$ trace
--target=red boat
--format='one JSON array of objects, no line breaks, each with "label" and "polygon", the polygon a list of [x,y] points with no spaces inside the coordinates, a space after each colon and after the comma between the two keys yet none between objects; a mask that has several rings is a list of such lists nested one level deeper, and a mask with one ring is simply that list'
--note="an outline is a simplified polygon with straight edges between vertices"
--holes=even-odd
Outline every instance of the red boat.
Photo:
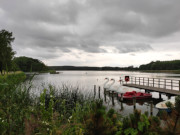
[{"label": "red boat", "polygon": [[123,99],[125,99],[132,100],[134,96],[136,99],[145,99],[153,97],[152,96],[152,94],[139,92],[133,91],[131,92],[127,92],[123,94]]}]

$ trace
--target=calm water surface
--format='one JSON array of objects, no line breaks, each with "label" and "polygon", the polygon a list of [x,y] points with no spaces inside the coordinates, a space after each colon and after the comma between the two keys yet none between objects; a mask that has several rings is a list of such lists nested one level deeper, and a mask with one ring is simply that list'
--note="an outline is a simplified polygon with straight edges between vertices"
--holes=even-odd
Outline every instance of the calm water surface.
[{"label": "calm water surface", "polygon": [[[177,80],[180,80],[180,74],[176,74],[158,73],[145,73],[137,72],[117,71],[58,71],[62,73],[58,74],[51,74],[47,73],[36,75],[33,80],[33,83],[35,87],[33,89],[33,93],[37,95],[42,91],[42,87],[45,85],[51,84],[57,87],[57,88],[62,86],[64,84],[81,87],[80,88],[80,90],[84,93],[93,93],[94,85],[102,87],[101,88],[101,98],[105,99],[104,98],[104,96],[102,88],[106,77],[113,78],[116,80],[116,81],[114,85],[116,87],[120,86],[118,81],[120,78],[124,79],[124,76],[128,75],[134,77],[140,77],[159,78],[163,79],[165,78]],[[133,107],[132,102],[122,103],[115,99],[114,101],[116,105],[112,105],[112,98],[108,96],[106,96],[106,102],[104,102],[107,107],[108,108],[112,108],[112,107],[124,115],[128,115],[128,114],[133,112]],[[140,101],[142,102],[136,103],[136,108],[141,110],[143,112],[147,111],[149,112],[150,110],[149,101],[144,101],[146,102]],[[156,92],[152,92],[153,98],[153,104],[157,104],[155,103],[162,101],[158,99],[160,95]],[[144,92],[144,90],[141,90],[133,88],[126,87],[122,87],[122,89],[127,90],[131,90],[140,91]],[[153,108],[153,115],[156,115],[159,111],[155,108]],[[162,95],[162,99],[165,100],[167,99],[166,95]],[[170,97],[173,98],[175,97]]]}]

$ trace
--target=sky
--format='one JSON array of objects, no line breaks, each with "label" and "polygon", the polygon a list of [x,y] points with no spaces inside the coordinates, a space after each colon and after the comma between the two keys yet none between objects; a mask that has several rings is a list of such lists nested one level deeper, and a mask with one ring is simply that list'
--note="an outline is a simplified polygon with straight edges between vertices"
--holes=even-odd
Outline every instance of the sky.
[{"label": "sky", "polygon": [[52,66],[72,65],[75,66],[118,66],[120,67],[133,66],[137,67],[142,64],[146,64],[152,61],[161,60],[161,61],[170,60],[175,60],[180,59],[180,0],[0,0],[0,30],[4,29],[14,33],[15,40],[12,44],[13,49],[16,51],[16,56],[25,56],[39,59],[47,65]]}]

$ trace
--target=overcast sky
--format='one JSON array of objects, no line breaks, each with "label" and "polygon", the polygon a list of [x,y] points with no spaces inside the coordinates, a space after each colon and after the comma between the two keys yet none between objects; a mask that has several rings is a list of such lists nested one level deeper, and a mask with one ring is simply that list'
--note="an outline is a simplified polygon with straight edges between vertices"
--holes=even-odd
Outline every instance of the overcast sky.
[{"label": "overcast sky", "polygon": [[36,58],[41,60],[48,65],[63,65],[86,66],[137,66],[158,60],[171,60],[180,59],[180,0],[0,0],[0,30],[5,29],[13,33],[15,40],[12,45],[13,49],[17,52],[16,56],[26,56]]}]

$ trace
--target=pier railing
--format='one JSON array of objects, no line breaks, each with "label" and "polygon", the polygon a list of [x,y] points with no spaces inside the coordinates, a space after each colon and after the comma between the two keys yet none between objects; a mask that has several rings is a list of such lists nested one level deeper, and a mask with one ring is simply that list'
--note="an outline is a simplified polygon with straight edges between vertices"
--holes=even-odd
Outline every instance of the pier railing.
[{"label": "pier railing", "polygon": [[172,90],[176,90],[180,91],[180,80],[164,79],[159,78],[155,78],[139,77],[130,77],[130,81],[128,83],[134,84],[137,85],[141,85],[151,87],[162,88]]}]

